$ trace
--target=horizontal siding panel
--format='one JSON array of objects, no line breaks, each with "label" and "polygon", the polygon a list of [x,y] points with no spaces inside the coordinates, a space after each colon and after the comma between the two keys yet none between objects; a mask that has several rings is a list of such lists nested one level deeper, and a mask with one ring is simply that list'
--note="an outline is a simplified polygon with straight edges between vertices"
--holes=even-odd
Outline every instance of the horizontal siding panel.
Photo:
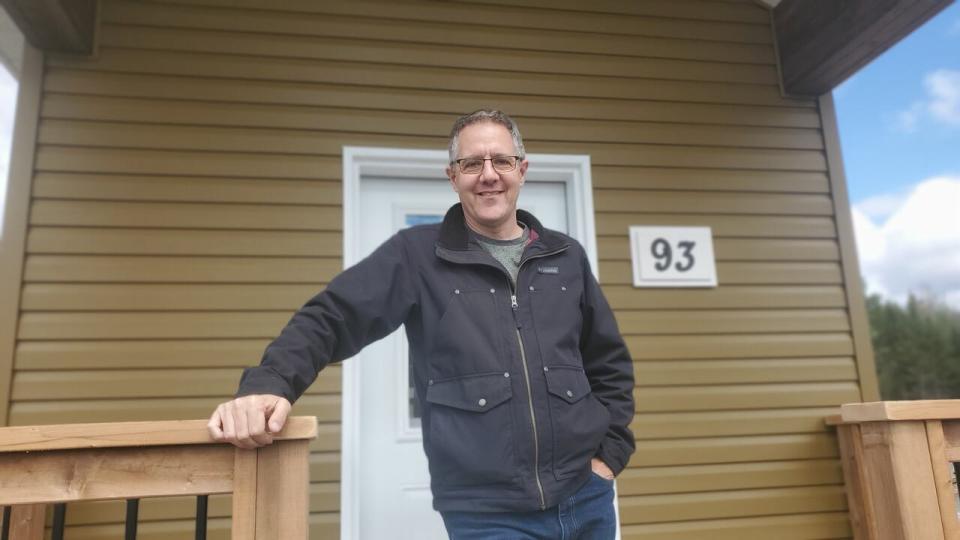
[{"label": "horizontal siding panel", "polygon": [[841,511],[847,508],[842,486],[811,486],[805,487],[779,488],[681,494],[621,497],[618,502],[621,524],[648,523],[671,521],[707,519],[800,513]]},{"label": "horizontal siding panel", "polygon": [[[616,13],[626,15],[638,15],[679,19],[692,19],[759,24],[768,24],[768,14],[756,5],[703,1],[682,1],[646,0],[640,3],[625,3],[614,0],[600,0],[589,3],[590,12]],[[496,4],[508,6],[519,5],[544,9],[554,9],[568,11],[585,11],[585,4],[578,0],[458,0],[466,3],[479,4]]]},{"label": "horizontal siding panel", "polygon": [[[265,336],[260,339],[212,339],[152,341],[147,339],[119,341],[67,341],[21,341],[17,344],[14,368],[18,370],[76,370],[125,369],[162,366],[166,368],[221,367],[239,368],[257,364],[263,352],[273,336]],[[278,333],[283,323],[277,319],[274,334]],[[272,324],[268,321],[253,324],[260,326]],[[161,319],[153,322],[161,325],[168,320]],[[158,314],[163,318],[170,314]],[[230,326],[228,321],[222,326]],[[324,372],[321,377],[328,376]]]},{"label": "horizontal siding panel", "polygon": [[701,540],[706,537],[715,540],[742,540],[746,538],[765,538],[783,540],[838,539],[851,537],[849,518],[846,512],[815,513],[775,516],[665,523],[644,525],[628,525],[621,528],[623,540]]},{"label": "horizontal siding panel", "polygon": [[303,205],[341,205],[343,188],[339,180],[342,165],[339,160],[331,160],[314,171],[317,176],[326,176],[337,181],[261,179],[169,176],[137,176],[108,174],[40,173],[35,176],[33,183],[33,195],[35,199],[86,199],[120,201],[190,202],[229,203],[253,203]]},{"label": "horizontal siding panel", "polygon": [[[718,282],[724,286],[735,285],[842,285],[842,272],[838,262],[782,262],[717,262],[716,267]],[[631,263],[624,261],[607,261],[600,264],[600,281],[605,285],[633,285],[633,279]]]},{"label": "horizontal siding panel", "polygon": [[594,204],[597,212],[665,213],[669,212],[688,213],[743,214],[813,215],[828,216],[832,214],[832,201],[828,195],[733,193],[702,192],[698,193],[667,191],[607,190],[596,190],[594,197]]},{"label": "horizontal siding panel", "polygon": [[684,360],[676,359],[656,361],[643,361],[634,363],[635,378],[638,384],[645,386],[672,385],[682,382],[686,384],[718,384],[831,381],[856,381],[858,375],[853,357],[825,358],[761,358],[745,360]]},{"label": "horizontal siding panel", "polygon": [[335,162],[337,167],[342,167],[342,159],[316,155],[258,154],[239,152],[209,152],[150,150],[134,150],[111,148],[79,148],[39,146],[36,151],[36,161],[35,170],[39,172],[122,174],[166,175],[191,177],[196,176],[214,176],[244,178],[259,178],[308,179],[330,180],[329,166]]},{"label": "horizontal siding panel", "polygon": [[185,313],[181,312],[153,313],[110,312],[100,313],[25,313],[21,315],[18,337],[24,340],[117,339],[180,339],[275,338],[293,314],[293,310],[270,312]]},{"label": "horizontal siding panel", "polygon": [[644,309],[725,309],[770,308],[776,309],[793,308],[841,308],[846,304],[842,288],[825,286],[723,286],[712,289],[695,289],[679,290],[646,288],[642,289],[620,286],[604,286],[603,290],[610,304],[615,310]]},{"label": "horizontal siding panel", "polygon": [[[837,242],[833,240],[767,239],[746,239],[714,238],[713,244],[715,260],[720,261],[839,261],[840,256]],[[598,253],[601,260],[607,261],[630,260],[631,254],[628,237],[624,236],[598,237]]]},{"label": "horizontal siding panel", "polygon": [[[210,30],[220,30],[310,36],[357,38],[413,43],[449,44],[457,42],[476,43],[485,42],[495,51],[515,49],[625,55],[751,63],[771,63],[774,59],[772,46],[764,44],[715,43],[708,47],[691,40],[636,36],[600,35],[593,33],[526,28],[522,33],[509,28],[495,26],[483,28],[411,20],[399,25],[389,20],[299,13],[234,11],[228,19],[218,10],[196,6],[156,6],[126,2],[110,2],[105,4],[102,16],[104,22],[126,25],[143,25]],[[756,16],[764,17],[763,24],[769,24],[768,16],[761,10],[749,7],[736,14],[737,20],[729,20],[730,10],[716,11],[716,3],[703,2],[704,8],[693,13],[699,16],[709,12],[731,22],[757,23]],[[633,6],[617,2],[609,7],[617,11]],[[683,11],[687,17],[692,13],[684,6]],[[636,4],[641,10],[647,4]]]},{"label": "horizontal siding panel", "polygon": [[[644,17],[588,12],[568,12],[530,7],[514,7],[510,9],[510,17],[504,18],[504,7],[461,4],[450,2],[442,4],[424,3],[389,3],[361,0],[344,4],[319,2],[312,0],[289,0],[283,4],[282,10],[294,13],[308,13],[366,17],[373,13],[380,18],[406,22],[410,20],[455,23],[459,25],[466,20],[498,20],[503,28],[534,29],[547,29],[612,34],[658,36],[694,39],[768,44],[771,40],[768,24],[743,24],[671,19],[656,19]],[[259,9],[265,4],[260,0],[163,0],[169,4],[180,4]]]},{"label": "horizontal siding panel", "polygon": [[24,280],[26,284],[45,282],[78,283],[87,282],[120,283],[138,282],[143,283],[309,283],[317,287],[333,278],[342,268],[341,258],[220,257],[93,256],[77,255],[29,255],[25,261]]},{"label": "horizontal siding panel", "polygon": [[[811,172],[776,171],[715,170],[707,172],[695,169],[672,168],[595,166],[591,168],[593,188],[610,189],[675,190],[692,191],[780,192],[801,193],[829,193],[829,184],[825,173]],[[523,124],[525,132],[527,124]]]},{"label": "horizontal siding panel", "polygon": [[[294,35],[259,34],[224,31],[213,35],[202,30],[123,26],[107,23],[100,26],[99,46],[119,49],[132,48],[148,50],[245,55],[269,58],[366,63],[453,68],[468,66],[477,71],[540,73],[580,76],[628,77],[758,84],[777,84],[777,74],[775,65],[729,63],[598,54],[579,52],[548,52],[518,49],[497,51],[486,47],[461,45],[468,42],[462,38],[443,44],[432,44]],[[497,43],[492,36],[480,43]]]},{"label": "horizontal siding panel", "polygon": [[799,433],[817,433],[825,430],[824,419],[830,415],[837,414],[839,407],[821,408],[681,412],[657,413],[641,413],[635,417],[631,427],[637,439],[662,439],[669,438],[754,435]]},{"label": "horizontal siding panel", "polygon": [[370,86],[443,92],[467,89],[484,94],[516,94],[530,96],[661,100],[779,106],[813,107],[814,101],[783,99],[776,84],[764,85],[699,81],[681,81],[513,72],[476,71],[466,68],[462,69],[276,58],[267,63],[256,57],[195,52],[191,53],[134,50],[100,47],[97,63],[86,64],[64,57],[51,57],[46,65],[53,68],[90,69],[101,72],[239,79]]},{"label": "horizontal siding panel", "polygon": [[[450,115],[445,113],[416,113],[294,106],[237,104],[129,99],[109,97],[67,96],[53,94],[44,99],[41,113],[43,118],[51,120],[66,120],[195,125],[284,129],[315,129],[320,126],[327,131],[431,136],[449,129]],[[721,140],[725,146],[758,148],[821,149],[824,141],[818,130],[808,129],[700,125],[646,122],[642,123],[577,119],[520,118],[516,121],[523,126],[523,133],[526,140],[693,145],[715,145]]]},{"label": "horizontal siding panel", "polygon": [[845,309],[833,310],[790,310],[786,311],[764,310],[718,310],[674,311],[617,311],[616,316],[622,334],[627,335],[662,334],[687,334],[765,332],[840,332],[849,330],[849,321]]},{"label": "horizontal siding panel", "polygon": [[334,482],[340,480],[341,466],[340,454],[337,452],[314,452],[309,455],[310,477],[312,481],[323,481]]},{"label": "horizontal siding panel", "polygon": [[[38,142],[49,145],[177,150],[273,154],[339,155],[344,145],[404,147],[438,149],[446,147],[446,138],[411,135],[374,134],[260,128],[173,126],[47,119],[39,123]],[[600,165],[672,166],[681,165],[688,167],[823,171],[826,164],[821,151],[678,145],[605,143],[549,141],[536,141],[536,151],[548,153],[590,154],[592,163]],[[602,206],[597,209],[616,210]],[[797,198],[801,206],[805,199]]]},{"label": "horizontal siding panel", "polygon": [[[12,385],[12,400],[21,402],[50,400],[148,398],[197,397],[216,396],[226,398],[235,393],[241,372],[236,368],[223,369],[195,368],[191,369],[159,369],[72,371],[19,371],[14,373]],[[320,378],[308,389],[308,394],[334,394],[340,392],[341,378],[332,373]]]},{"label": "horizontal siding panel", "polygon": [[[733,215],[726,214],[681,212],[663,213],[663,209],[658,209],[653,212],[644,212],[638,208],[636,212],[604,212],[596,215],[597,233],[602,236],[619,236],[628,234],[630,226],[701,226],[710,227],[715,238],[730,237],[738,237],[795,239],[829,239],[836,238],[836,228],[831,216],[750,215],[751,210]],[[647,195],[643,192],[636,192],[630,198],[634,200],[641,199]],[[661,202],[667,203],[679,194],[661,198]],[[701,194],[693,199],[700,198],[700,202],[709,197]],[[658,198],[656,193],[652,193],[653,198]],[[650,206],[644,202],[643,207]]]},{"label": "horizontal siding panel", "polygon": [[269,205],[265,204],[224,204],[148,203],[130,202],[35,200],[31,206],[30,225],[48,226],[117,227],[236,229],[327,231],[342,231],[343,218],[340,206]]},{"label": "horizontal siding panel", "polygon": [[635,360],[691,359],[762,358],[809,356],[853,356],[852,340],[849,334],[840,334],[773,334],[751,335],[694,335],[672,336],[627,336],[625,340]]},{"label": "horizontal siding panel", "polygon": [[[101,422],[146,421],[188,419],[192,418],[207,419],[217,405],[231,396],[227,395],[213,398],[190,398],[106,399],[65,401],[12,402],[9,415],[11,426]],[[338,395],[310,395],[299,398],[294,414],[317,416],[319,422],[339,422],[342,402]]]},{"label": "horizontal siding panel", "polygon": [[[188,311],[193,310],[216,311],[282,311],[286,318],[322,289],[315,285],[276,285],[255,283],[238,285],[230,284],[28,284],[23,288],[21,309],[28,312],[39,311]],[[271,321],[276,319],[276,315],[267,315]]]},{"label": "horizontal siding panel", "polygon": [[341,235],[337,233],[322,232],[262,231],[232,231],[86,228],[34,227],[28,232],[27,253],[54,254],[113,254],[176,255],[226,255],[340,257],[342,248]]},{"label": "horizontal siding panel", "polygon": [[47,91],[42,106],[45,111],[57,92],[119,97],[148,98],[153,102],[170,99],[225,103],[322,106],[350,109],[370,109],[443,113],[451,118],[475,108],[479,101],[508,112],[524,126],[529,117],[610,120],[804,128],[820,129],[819,117],[814,109],[769,105],[652,101],[629,97],[619,100],[598,100],[559,96],[546,100],[536,96],[512,95],[494,95],[461,89],[439,90],[352,85],[299,83],[290,81],[251,80],[207,79],[201,75],[194,77],[96,72],[53,67],[48,69],[44,84]]},{"label": "horizontal siding panel", "polygon": [[841,463],[835,460],[804,460],[800,461],[787,461],[672,467],[627,468],[618,476],[617,487],[619,496],[718,491],[740,489],[751,489],[786,486],[829,485],[842,485],[843,481]]},{"label": "horizontal siding panel", "polygon": [[656,387],[640,387],[634,389],[634,399],[637,412],[694,411],[728,410],[735,409],[763,409],[797,407],[816,407],[835,406],[860,400],[860,391],[856,382],[817,382],[811,383],[729,385]]},{"label": "horizontal siding panel", "polygon": [[791,460],[829,458],[836,458],[838,454],[835,435],[826,433],[800,434],[730,437],[667,439],[637,441],[637,452],[631,457],[630,466],[635,467],[669,466]]}]

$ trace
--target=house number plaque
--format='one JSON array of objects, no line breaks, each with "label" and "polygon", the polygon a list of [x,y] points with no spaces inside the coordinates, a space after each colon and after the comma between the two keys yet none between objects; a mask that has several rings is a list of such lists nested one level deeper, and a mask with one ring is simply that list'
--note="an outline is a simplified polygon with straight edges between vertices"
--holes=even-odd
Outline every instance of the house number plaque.
[{"label": "house number plaque", "polygon": [[712,242],[712,235],[710,227],[683,227],[632,226],[629,228],[634,287],[713,287],[717,286],[716,268]]}]

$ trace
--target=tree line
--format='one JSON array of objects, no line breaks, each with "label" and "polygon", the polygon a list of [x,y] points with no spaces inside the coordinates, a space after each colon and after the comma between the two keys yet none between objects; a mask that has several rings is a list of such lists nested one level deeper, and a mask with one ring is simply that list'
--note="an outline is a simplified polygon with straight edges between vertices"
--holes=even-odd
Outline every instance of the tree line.
[{"label": "tree line", "polygon": [[950,399],[960,398],[960,311],[931,299],[922,299],[911,295],[905,305],[901,305],[875,294],[867,297],[866,301],[881,393],[883,400]]}]

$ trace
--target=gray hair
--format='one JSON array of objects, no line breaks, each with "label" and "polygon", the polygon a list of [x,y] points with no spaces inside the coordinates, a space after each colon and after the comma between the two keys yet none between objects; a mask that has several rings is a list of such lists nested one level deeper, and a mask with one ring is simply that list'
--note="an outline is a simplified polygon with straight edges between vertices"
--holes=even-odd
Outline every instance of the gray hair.
[{"label": "gray hair", "polygon": [[517,154],[521,159],[525,158],[525,152],[520,132],[516,122],[505,113],[499,110],[493,109],[481,109],[459,117],[455,122],[451,130],[448,148],[450,163],[453,163],[457,158],[459,139],[460,132],[466,127],[470,125],[482,122],[491,122],[504,126],[510,133]]}]

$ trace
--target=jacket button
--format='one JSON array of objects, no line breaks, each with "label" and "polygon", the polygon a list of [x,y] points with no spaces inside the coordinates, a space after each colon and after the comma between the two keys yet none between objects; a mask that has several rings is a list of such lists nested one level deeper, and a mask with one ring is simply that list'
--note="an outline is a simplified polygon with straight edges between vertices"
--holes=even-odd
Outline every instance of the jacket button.
[{"label": "jacket button", "polygon": [[490,291],[490,293],[495,293],[495,289],[491,288]]},{"label": "jacket button", "polygon": [[434,383],[435,382],[431,379],[432,380],[428,380],[428,385],[433,385]]},{"label": "jacket button", "polygon": [[535,291],[535,287],[531,285],[530,287],[529,285],[529,290],[531,291]]},{"label": "jacket button", "polygon": [[458,295],[460,294],[460,290],[459,289],[455,289],[454,293]]},{"label": "jacket button", "polygon": [[505,378],[509,378],[510,376],[509,372],[505,372],[504,375]]},{"label": "jacket button", "polygon": [[567,390],[566,393],[567,396],[572,398],[574,394],[573,393],[571,390]]},{"label": "jacket button", "polygon": [[561,289],[562,291],[566,291],[567,290],[565,286],[562,286]]},{"label": "jacket button", "polygon": [[543,370],[544,372],[548,372],[549,371],[549,367],[545,367],[547,366],[543,367]]},{"label": "jacket button", "polygon": [[483,407],[486,405],[487,401],[483,398],[482,398],[478,401],[478,405],[481,407]]}]

